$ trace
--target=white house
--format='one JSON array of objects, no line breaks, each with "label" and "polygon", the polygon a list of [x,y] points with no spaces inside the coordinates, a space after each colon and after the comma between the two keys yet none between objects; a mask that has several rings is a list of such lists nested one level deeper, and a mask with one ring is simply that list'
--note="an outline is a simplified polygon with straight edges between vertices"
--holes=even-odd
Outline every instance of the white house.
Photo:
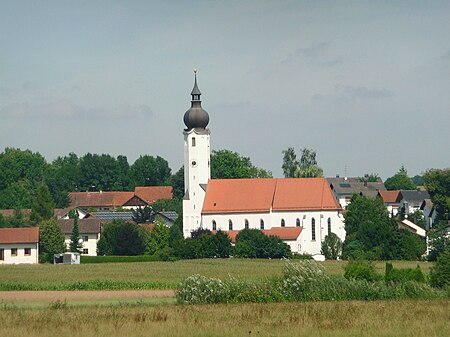
[{"label": "white house", "polygon": [[30,228],[0,228],[0,264],[37,264],[39,261],[39,227],[32,227]]},{"label": "white house", "polygon": [[[82,246],[81,255],[97,256],[97,244],[100,238],[101,230],[101,220],[94,218],[86,218],[84,219],[79,219],[78,223]],[[68,249],[70,245],[70,238],[73,231],[74,219],[57,219],[58,223],[65,237],[65,244]]]},{"label": "white house", "polygon": [[335,198],[326,179],[322,178],[264,179],[210,179],[210,131],[206,127],[209,122],[209,115],[201,106],[200,95],[196,75],[192,93],[191,108],[184,114],[184,122],[186,126],[184,133],[184,152],[185,194],[183,202],[183,230],[186,238],[197,228],[228,231],[232,237],[232,232],[247,228],[276,231],[279,237],[285,237],[284,232],[291,233],[293,228],[299,228],[297,237],[285,239],[293,252],[313,254],[320,254],[321,243],[327,234],[333,232],[344,241],[345,237],[341,207]]}]

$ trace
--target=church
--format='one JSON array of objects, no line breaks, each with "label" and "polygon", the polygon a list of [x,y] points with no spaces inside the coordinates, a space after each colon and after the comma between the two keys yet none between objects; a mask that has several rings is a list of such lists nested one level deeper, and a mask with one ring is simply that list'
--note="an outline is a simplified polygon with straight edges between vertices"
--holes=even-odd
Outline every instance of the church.
[{"label": "church", "polygon": [[271,178],[249,179],[211,179],[210,168],[210,131],[207,127],[209,120],[209,115],[202,107],[200,98],[201,94],[197,84],[197,76],[195,71],[195,78],[190,109],[185,112],[184,117],[184,167],[185,193],[183,201],[183,232],[185,237],[190,237],[192,231],[200,228],[225,231],[233,241],[240,230],[250,228],[262,230],[266,235],[276,235],[288,244],[293,252],[301,254],[320,255],[321,243],[327,235],[333,232],[344,242],[345,236],[342,209],[325,178]]}]

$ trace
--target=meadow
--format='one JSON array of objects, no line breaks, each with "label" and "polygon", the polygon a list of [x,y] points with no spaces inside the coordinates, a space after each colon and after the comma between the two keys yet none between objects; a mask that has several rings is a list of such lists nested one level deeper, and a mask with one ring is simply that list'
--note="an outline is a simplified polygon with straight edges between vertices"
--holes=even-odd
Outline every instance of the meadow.
[{"label": "meadow", "polygon": [[69,307],[56,303],[44,309],[22,308],[11,306],[0,307],[0,337],[32,336],[36,337],[59,336],[106,336],[110,337],[123,336],[246,336],[358,336],[450,336],[450,300],[423,301],[403,300],[401,301],[368,301],[281,303],[263,303],[207,305],[157,305],[143,303],[135,305],[125,303],[114,306],[105,306]]},{"label": "meadow", "polygon": [[[0,290],[75,290],[138,289],[175,289],[182,280],[194,274],[225,279],[231,275],[242,280],[259,281],[281,276],[285,264],[284,260],[219,259],[203,259],[201,260],[183,260],[172,262],[103,263],[98,264],[58,265],[45,264],[37,265],[0,265]],[[328,274],[333,275],[343,275],[343,269],[346,264],[346,261],[324,261],[323,264]],[[413,268],[418,264],[425,273],[429,272],[431,264],[426,262],[406,261],[393,261],[394,267],[399,268]],[[379,261],[374,263],[377,271],[384,272],[385,262]]]}]

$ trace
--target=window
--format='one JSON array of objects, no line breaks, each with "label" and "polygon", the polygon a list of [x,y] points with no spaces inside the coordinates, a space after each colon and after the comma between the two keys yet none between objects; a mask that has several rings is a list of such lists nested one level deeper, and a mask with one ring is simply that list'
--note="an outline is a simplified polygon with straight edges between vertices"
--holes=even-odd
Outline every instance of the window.
[{"label": "window", "polygon": [[249,222],[246,218],[245,220],[245,224],[244,225],[245,229],[248,229],[249,227]]},{"label": "window", "polygon": [[213,231],[217,230],[217,228],[216,221],[214,220],[212,220],[212,229]]},{"label": "window", "polygon": [[264,221],[262,218],[260,221],[260,229],[263,230],[264,230]]},{"label": "window", "polygon": [[299,218],[297,218],[296,221],[296,225],[297,227],[301,227],[301,223]]},{"label": "window", "polygon": [[88,240],[88,236],[83,236],[82,238],[84,242],[87,242]]},{"label": "window", "polygon": [[312,241],[315,241],[316,239],[315,224],[315,220],[316,219],[312,218],[311,223],[311,231]]},{"label": "window", "polygon": [[88,249],[87,248],[83,248],[82,253],[83,254],[88,254]]},{"label": "window", "polygon": [[0,249],[0,261],[3,261],[4,259],[4,249]]},{"label": "window", "polygon": [[233,223],[231,219],[227,222],[229,222],[229,230],[233,230]]},{"label": "window", "polygon": [[283,219],[281,219],[281,227],[285,227],[285,220]]},{"label": "window", "polygon": [[195,147],[196,145],[196,140],[194,136],[192,139],[192,147]]},{"label": "window", "polygon": [[17,248],[11,248],[11,256],[17,256]]},{"label": "window", "polygon": [[26,256],[30,256],[31,254],[31,248],[24,248],[24,255]]},{"label": "window", "polygon": [[331,228],[331,218],[328,218],[327,222],[328,226],[328,235],[330,235],[332,231]]}]

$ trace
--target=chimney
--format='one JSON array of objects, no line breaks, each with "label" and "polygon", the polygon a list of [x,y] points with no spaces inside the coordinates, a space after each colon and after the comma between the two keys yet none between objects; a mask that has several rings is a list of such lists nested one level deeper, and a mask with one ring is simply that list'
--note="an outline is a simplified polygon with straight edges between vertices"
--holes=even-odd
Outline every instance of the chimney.
[{"label": "chimney", "polygon": [[367,187],[369,176],[368,174],[365,174],[364,179],[364,186]]}]

